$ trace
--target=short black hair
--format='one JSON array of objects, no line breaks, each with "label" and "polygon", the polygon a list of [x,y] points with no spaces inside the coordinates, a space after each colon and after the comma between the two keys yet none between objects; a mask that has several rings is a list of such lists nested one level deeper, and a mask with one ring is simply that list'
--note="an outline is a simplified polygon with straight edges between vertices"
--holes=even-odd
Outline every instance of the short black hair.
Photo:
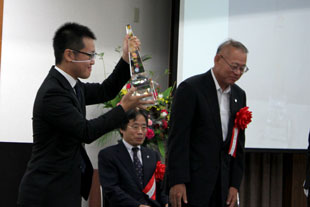
[{"label": "short black hair", "polygon": [[[140,109],[133,109],[126,112],[126,119],[124,119],[120,126],[120,129],[125,130],[127,129],[127,126],[130,120],[136,120],[136,119],[138,115],[142,115],[145,119],[146,123],[147,126],[148,120],[148,114],[146,110]],[[122,134],[121,135],[122,137]]]},{"label": "short black hair", "polygon": [[83,38],[86,37],[96,40],[96,38],[94,34],[88,27],[75,23],[68,22],[70,23],[66,23],[59,28],[55,33],[53,40],[53,44],[55,59],[56,64],[60,64],[63,58],[63,54],[65,49],[72,49],[79,50],[85,47],[85,46],[83,42]]}]

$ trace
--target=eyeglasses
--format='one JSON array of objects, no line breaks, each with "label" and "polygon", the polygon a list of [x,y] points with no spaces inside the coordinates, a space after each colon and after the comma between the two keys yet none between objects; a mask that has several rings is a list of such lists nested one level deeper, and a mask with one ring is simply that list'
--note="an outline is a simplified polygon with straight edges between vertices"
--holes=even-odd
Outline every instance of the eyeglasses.
[{"label": "eyeglasses", "polygon": [[127,126],[135,131],[139,131],[139,129],[142,129],[140,130],[144,132],[147,131],[147,126],[145,125],[137,125],[135,124],[131,126],[129,125]]},{"label": "eyeglasses", "polygon": [[86,55],[89,57],[89,60],[92,60],[96,58],[97,54],[96,52],[92,53],[89,53],[77,50],[71,49],[72,51]]},{"label": "eyeglasses", "polygon": [[246,66],[241,66],[238,64],[232,64],[228,63],[228,62],[221,54],[220,57],[223,58],[223,60],[224,60],[226,64],[230,66],[231,70],[235,72],[239,69],[239,70],[241,73],[242,74],[247,73],[245,72],[249,71],[249,68],[245,65]]}]

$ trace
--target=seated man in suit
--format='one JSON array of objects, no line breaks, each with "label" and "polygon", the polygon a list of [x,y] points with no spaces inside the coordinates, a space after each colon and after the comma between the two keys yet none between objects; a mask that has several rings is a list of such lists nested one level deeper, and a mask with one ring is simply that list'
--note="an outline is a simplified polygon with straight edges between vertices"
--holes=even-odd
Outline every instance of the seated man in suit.
[{"label": "seated man in suit", "polygon": [[127,117],[121,125],[120,132],[123,139],[116,145],[101,150],[99,154],[99,170],[100,180],[105,198],[108,202],[109,206],[142,207],[152,206],[153,207],[168,206],[168,200],[160,188],[160,182],[155,182],[154,175],[157,163],[160,159],[159,154],[152,150],[142,146],[147,133],[147,116],[145,111],[141,110],[131,110],[126,113]]}]

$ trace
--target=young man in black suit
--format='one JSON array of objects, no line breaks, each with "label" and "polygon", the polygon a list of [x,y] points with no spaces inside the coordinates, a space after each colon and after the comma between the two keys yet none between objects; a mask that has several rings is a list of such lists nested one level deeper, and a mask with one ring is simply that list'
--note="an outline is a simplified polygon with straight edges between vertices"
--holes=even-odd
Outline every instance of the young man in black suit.
[{"label": "young man in black suit", "polygon": [[[72,207],[81,207],[81,195],[87,200],[90,191],[93,169],[82,143],[90,143],[111,130],[115,129],[126,117],[125,112],[132,108],[139,107],[147,102],[141,100],[142,96],[138,97],[131,96],[133,89],[122,99],[120,105],[95,119],[89,120],[85,118],[86,111],[85,105],[102,103],[112,99],[116,96],[123,86],[130,78],[130,74],[128,62],[128,35],[124,40],[122,57],[109,77],[101,83],[84,83],[79,80],[88,78],[95,63],[95,36],[89,28],[75,23],[66,23],[56,31],[53,41],[55,64],[51,69],[37,92],[33,110],[33,146],[31,158],[19,188],[18,205],[22,207],[57,207],[61,206]],[[139,41],[135,36],[133,40],[138,49]]]},{"label": "young man in black suit", "polygon": [[152,150],[142,146],[147,132],[147,116],[145,112],[141,110],[132,110],[127,113],[127,117],[122,124],[120,128],[120,132],[123,139],[116,145],[101,150],[99,154],[99,170],[100,182],[109,207],[153,207],[168,206],[168,199],[161,190],[161,182],[152,180],[157,164],[160,159],[159,154]]},{"label": "young man in black suit", "polygon": [[237,112],[246,105],[246,95],[244,91],[234,83],[248,70],[246,63],[248,50],[242,43],[232,40],[228,40],[219,46],[217,53],[214,59],[214,67],[206,73],[194,76],[184,81],[179,85],[174,97],[172,108],[168,143],[167,180],[167,184],[170,194],[169,200],[173,207],[180,207],[184,202],[189,206],[214,207],[222,207],[226,206],[233,207],[236,202],[239,188],[243,174],[244,152],[244,143],[245,141],[244,130],[240,130],[236,146],[235,157],[228,154],[231,141],[235,117]]}]

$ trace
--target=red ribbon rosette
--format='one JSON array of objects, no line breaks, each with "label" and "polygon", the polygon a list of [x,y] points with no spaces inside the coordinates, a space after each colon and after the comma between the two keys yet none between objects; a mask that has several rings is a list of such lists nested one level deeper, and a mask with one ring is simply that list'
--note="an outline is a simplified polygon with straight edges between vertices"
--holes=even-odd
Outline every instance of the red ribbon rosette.
[{"label": "red ribbon rosette", "polygon": [[154,173],[153,175],[143,190],[144,193],[149,196],[150,199],[156,200],[156,181],[162,181],[164,177],[165,171],[165,164],[162,164],[161,161],[158,161],[156,164],[156,168]]},{"label": "red ribbon rosette", "polygon": [[239,129],[244,130],[244,129],[248,127],[247,126],[252,120],[252,112],[248,110],[250,108],[248,107],[243,107],[245,108],[241,108],[239,112],[236,113],[235,124]]},{"label": "red ribbon rosette", "polygon": [[155,174],[156,181],[162,181],[164,177],[165,172],[165,168],[166,168],[165,164],[162,164],[161,161],[158,161],[156,165]]},{"label": "red ribbon rosette", "polygon": [[248,127],[247,126],[252,120],[252,112],[248,110],[250,108],[248,107],[243,107],[245,108],[241,108],[236,114],[236,118],[235,119],[234,124],[231,141],[229,150],[228,154],[229,154],[234,157],[236,157],[237,142],[240,129],[241,130],[243,130]]}]

